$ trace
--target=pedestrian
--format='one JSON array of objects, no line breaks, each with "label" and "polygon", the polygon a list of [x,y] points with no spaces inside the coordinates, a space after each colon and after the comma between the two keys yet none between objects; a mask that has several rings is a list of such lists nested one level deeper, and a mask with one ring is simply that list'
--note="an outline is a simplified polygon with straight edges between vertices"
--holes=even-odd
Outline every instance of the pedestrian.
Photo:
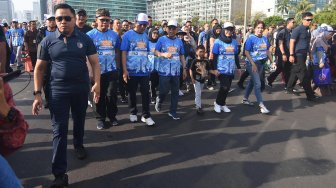
[{"label": "pedestrian", "polygon": [[97,28],[97,24],[95,20],[94,19],[91,23],[91,27],[93,28]]},{"label": "pedestrian", "polygon": [[251,78],[249,83],[245,90],[245,93],[243,98],[242,103],[248,105],[253,105],[253,103],[248,100],[250,94],[251,94],[253,87],[260,109],[261,113],[266,114],[270,112],[266,107],[263,102],[261,91],[261,80],[264,80],[264,74],[263,74],[266,61],[269,59],[273,65],[273,61],[271,53],[269,50],[270,44],[266,37],[262,35],[266,24],[262,21],[257,20],[254,25],[254,32],[246,41],[245,47],[246,63],[246,68]]},{"label": "pedestrian", "polygon": [[219,90],[217,94],[216,100],[214,103],[214,111],[221,114],[221,111],[228,113],[232,111],[227,107],[226,103],[226,99],[229,92],[236,68],[240,69],[240,66],[238,58],[238,45],[237,41],[233,37],[234,29],[234,25],[229,22],[225,22],[223,26],[223,31],[220,35],[219,38],[215,40],[212,50],[213,57],[214,73],[218,78],[220,82],[220,86]]},{"label": "pedestrian", "polygon": [[90,31],[91,29],[92,31],[92,27],[86,24],[87,22],[87,13],[84,9],[80,9],[77,11],[76,18],[76,24],[75,28],[79,30],[84,33],[86,33]]},{"label": "pedestrian", "polygon": [[294,18],[288,18],[286,21],[286,27],[279,31],[276,38],[276,48],[275,53],[277,61],[277,66],[276,70],[269,75],[266,80],[267,80],[267,85],[271,87],[277,76],[282,72],[284,73],[285,88],[286,89],[290,74],[291,64],[288,60],[290,54],[289,51],[289,43],[291,35],[292,30],[295,26],[295,22]]},{"label": "pedestrian", "polygon": [[307,101],[314,101],[317,97],[314,93],[311,86],[311,79],[308,72],[306,65],[307,55],[309,54],[310,44],[311,35],[309,31],[309,27],[313,19],[313,14],[309,12],[303,12],[302,15],[302,24],[294,29],[291,36],[289,48],[290,55],[289,58],[289,62],[292,63],[291,72],[287,86],[287,94],[293,94],[298,95],[293,92],[293,88],[296,81],[296,76],[300,81],[304,89],[306,96]]},{"label": "pedestrian", "polygon": [[31,59],[32,65],[34,70],[36,64],[37,58],[37,42],[36,40],[38,31],[37,30],[36,21],[29,21],[29,27],[24,36],[24,38],[25,50],[28,52]]},{"label": "pedestrian", "polygon": [[[18,21],[17,19],[13,19],[12,22],[12,29],[10,29],[10,46],[14,53],[16,58],[15,58],[17,65],[18,68],[22,67],[22,59],[21,59],[24,42],[24,30],[18,27]],[[14,64],[11,64],[11,66],[14,66]]]},{"label": "pedestrian", "polygon": [[93,40],[97,50],[99,59],[101,76],[100,83],[100,89],[101,89],[99,102],[97,104],[93,104],[96,113],[97,125],[97,129],[101,130],[109,126],[105,120],[108,118],[112,126],[118,125],[116,115],[118,111],[117,104],[117,92],[118,70],[120,66],[120,42],[118,34],[110,29],[109,30],[110,17],[110,13],[108,9],[101,8],[96,10],[96,19],[97,27],[88,32],[87,35]]},{"label": "pedestrian", "polygon": [[0,73],[8,73],[12,71],[11,67],[10,66],[10,57],[11,53],[10,50],[9,45],[6,40],[5,34],[5,30],[1,24],[0,26]]},{"label": "pedestrian", "polygon": [[130,25],[128,20],[123,20],[122,23],[122,30],[123,34],[129,30],[130,29]]},{"label": "pedestrian", "polygon": [[141,121],[145,123],[149,126],[153,126],[155,123],[151,117],[149,106],[150,95],[149,94],[149,76],[151,72],[151,65],[149,61],[148,62],[149,43],[147,34],[144,32],[148,24],[148,16],[143,13],[138,13],[136,21],[135,28],[125,33],[122,39],[121,49],[122,53],[123,77],[124,81],[127,83],[127,87],[129,94],[130,122],[138,122],[137,113],[137,104],[136,93],[139,84],[142,98],[142,112]]},{"label": "pedestrian", "polygon": [[175,120],[179,120],[180,118],[177,113],[177,108],[179,92],[180,72],[180,68],[182,64],[182,69],[183,79],[187,78],[186,77],[186,65],[184,55],[184,49],[182,40],[176,37],[178,24],[176,20],[170,20],[167,25],[168,35],[160,37],[156,45],[155,55],[159,57],[160,59],[158,70],[159,74],[159,95],[156,100],[155,108],[157,112],[160,112],[162,104],[167,94],[171,91],[171,103],[170,110],[168,114],[171,117]]},{"label": "pedestrian", "polygon": [[86,158],[87,154],[83,144],[85,117],[88,103],[87,102],[89,91],[89,75],[86,63],[86,57],[91,64],[93,69],[94,83],[91,90],[94,95],[94,102],[98,103],[100,92],[100,69],[97,52],[91,39],[85,34],[75,29],[75,11],[70,5],[61,3],[55,6],[55,16],[58,29],[55,31],[55,35],[50,35],[44,38],[40,44],[39,48],[38,57],[34,74],[34,95],[35,97],[32,108],[32,114],[38,115],[43,103],[41,97],[42,79],[46,71],[47,64],[52,62],[50,85],[50,97],[49,101],[51,118],[53,129],[53,145],[52,172],[55,178],[51,187],[62,187],[68,185],[68,177],[66,173],[67,169],[67,141],[69,117],[69,111],[71,111],[73,122],[73,143],[76,157],[81,160]]},{"label": "pedestrian", "polygon": [[193,82],[195,93],[195,100],[196,110],[197,114],[202,115],[204,112],[202,108],[202,103],[201,99],[202,91],[206,77],[208,76],[208,72],[211,71],[209,62],[205,57],[205,48],[203,45],[199,45],[196,49],[196,59],[194,59],[191,63],[189,71],[189,72],[192,84]]},{"label": "pedestrian", "polygon": [[152,65],[151,66],[153,67],[152,71],[150,75],[150,83],[151,99],[151,103],[154,104],[155,104],[157,95],[157,89],[159,85],[158,63],[159,59],[155,55],[155,47],[159,38],[159,36],[158,29],[154,28],[152,28],[149,33],[149,45],[150,51],[148,57],[148,58]]}]

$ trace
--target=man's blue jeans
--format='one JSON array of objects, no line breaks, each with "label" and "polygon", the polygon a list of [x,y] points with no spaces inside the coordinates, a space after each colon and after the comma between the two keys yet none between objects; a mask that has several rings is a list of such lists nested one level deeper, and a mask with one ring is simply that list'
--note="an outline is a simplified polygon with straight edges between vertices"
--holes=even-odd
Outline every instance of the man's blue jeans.
[{"label": "man's blue jeans", "polygon": [[164,100],[167,94],[171,91],[171,101],[170,112],[174,114],[177,110],[178,99],[179,93],[179,81],[180,77],[178,76],[160,76],[159,79],[159,103],[162,103]]}]

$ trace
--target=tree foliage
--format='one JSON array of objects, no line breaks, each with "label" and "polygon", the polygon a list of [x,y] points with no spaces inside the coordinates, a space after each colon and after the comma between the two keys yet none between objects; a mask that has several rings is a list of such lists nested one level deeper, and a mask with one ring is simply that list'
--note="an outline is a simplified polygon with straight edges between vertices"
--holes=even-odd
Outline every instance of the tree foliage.
[{"label": "tree foliage", "polygon": [[278,12],[282,13],[283,16],[284,13],[288,14],[291,7],[290,0],[279,0],[276,6],[276,7],[278,11]]},{"label": "tree foliage", "polygon": [[277,25],[281,22],[284,22],[284,19],[282,17],[278,16],[272,16],[268,17],[263,20],[265,23],[267,27],[273,25]]},{"label": "tree foliage", "polygon": [[266,14],[260,11],[258,12],[257,12],[253,15],[252,24],[256,21],[259,20],[263,20],[268,16]]},{"label": "tree foliage", "polygon": [[294,6],[292,10],[296,13],[295,18],[297,22],[301,21],[301,17],[302,13],[309,11],[313,10],[312,9],[315,5],[310,2],[310,1],[307,0],[303,0],[300,2],[295,6]]}]

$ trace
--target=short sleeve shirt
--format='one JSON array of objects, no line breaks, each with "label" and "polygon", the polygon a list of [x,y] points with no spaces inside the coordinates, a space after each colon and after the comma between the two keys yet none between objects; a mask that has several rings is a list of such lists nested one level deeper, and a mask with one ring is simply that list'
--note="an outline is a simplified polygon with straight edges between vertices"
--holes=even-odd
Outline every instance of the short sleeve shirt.
[{"label": "short sleeve shirt", "polygon": [[52,63],[50,83],[51,89],[55,91],[64,93],[83,92],[83,91],[87,92],[89,88],[89,76],[87,67],[86,62],[86,57],[97,53],[96,49],[91,39],[85,34],[75,29],[70,37],[66,37],[57,30],[55,32],[56,35],[52,35],[45,37],[39,45],[38,56],[37,58],[42,60],[47,61]]},{"label": "short sleeve shirt", "polygon": [[217,66],[216,67],[220,74],[230,75],[234,75],[235,70],[236,68],[235,55],[238,54],[238,44],[236,40],[234,39],[233,38],[231,43],[225,43],[219,39],[216,39],[213,46],[212,51],[213,54],[218,55],[217,61],[215,62]]},{"label": "short sleeve shirt", "polygon": [[12,39],[12,46],[16,47],[17,46],[23,46],[24,42],[24,30],[20,28],[16,29],[11,29],[10,32],[10,36]]},{"label": "short sleeve shirt", "polygon": [[184,50],[184,46],[182,40],[176,37],[173,39],[166,37],[168,36],[162,36],[164,37],[160,37],[156,45],[155,49],[161,53],[167,53],[167,52],[171,53],[173,57],[170,59],[160,57],[159,62],[158,71],[160,76],[179,76],[180,74],[181,63],[180,58],[181,55],[184,55],[185,51]]},{"label": "short sleeve shirt", "polygon": [[210,66],[208,60],[204,60],[197,59],[193,60],[190,66],[190,68],[192,71],[192,78],[201,83],[204,83],[207,76],[209,69],[210,71]]},{"label": "short sleeve shirt", "polygon": [[309,52],[309,48],[310,44],[311,34],[308,27],[306,27],[302,25],[298,26],[293,30],[291,37],[291,39],[295,39],[295,53],[305,54]]},{"label": "short sleeve shirt", "polygon": [[[254,35],[248,36],[250,37],[246,40],[245,47],[245,51],[249,51],[251,57],[253,61],[258,61],[263,60],[267,58],[267,51],[269,50],[270,44],[267,38],[264,36],[259,37],[253,34]],[[246,61],[248,62],[248,60],[246,57]]]}]

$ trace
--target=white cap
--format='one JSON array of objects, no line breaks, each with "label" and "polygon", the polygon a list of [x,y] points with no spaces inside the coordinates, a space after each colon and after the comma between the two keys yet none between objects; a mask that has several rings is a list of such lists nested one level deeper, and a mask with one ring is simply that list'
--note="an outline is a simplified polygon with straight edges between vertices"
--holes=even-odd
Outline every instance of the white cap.
[{"label": "white cap", "polygon": [[13,20],[12,18],[12,22],[18,22],[18,19],[14,18]]},{"label": "white cap", "polygon": [[46,18],[46,20],[49,20],[51,18],[55,18],[55,16],[53,15],[47,15]]},{"label": "white cap", "polygon": [[235,26],[230,22],[225,22],[223,26],[224,29],[231,27],[233,28]]},{"label": "white cap", "polygon": [[143,13],[139,13],[136,18],[136,21],[140,24],[144,24],[148,25],[148,18],[147,14]]},{"label": "white cap", "polygon": [[177,27],[178,25],[177,21],[173,19],[174,20],[169,20],[167,27],[168,26],[173,26]]},{"label": "white cap", "polygon": [[326,27],[325,25],[325,31],[330,32],[334,32],[334,30],[331,26],[327,25]]}]

